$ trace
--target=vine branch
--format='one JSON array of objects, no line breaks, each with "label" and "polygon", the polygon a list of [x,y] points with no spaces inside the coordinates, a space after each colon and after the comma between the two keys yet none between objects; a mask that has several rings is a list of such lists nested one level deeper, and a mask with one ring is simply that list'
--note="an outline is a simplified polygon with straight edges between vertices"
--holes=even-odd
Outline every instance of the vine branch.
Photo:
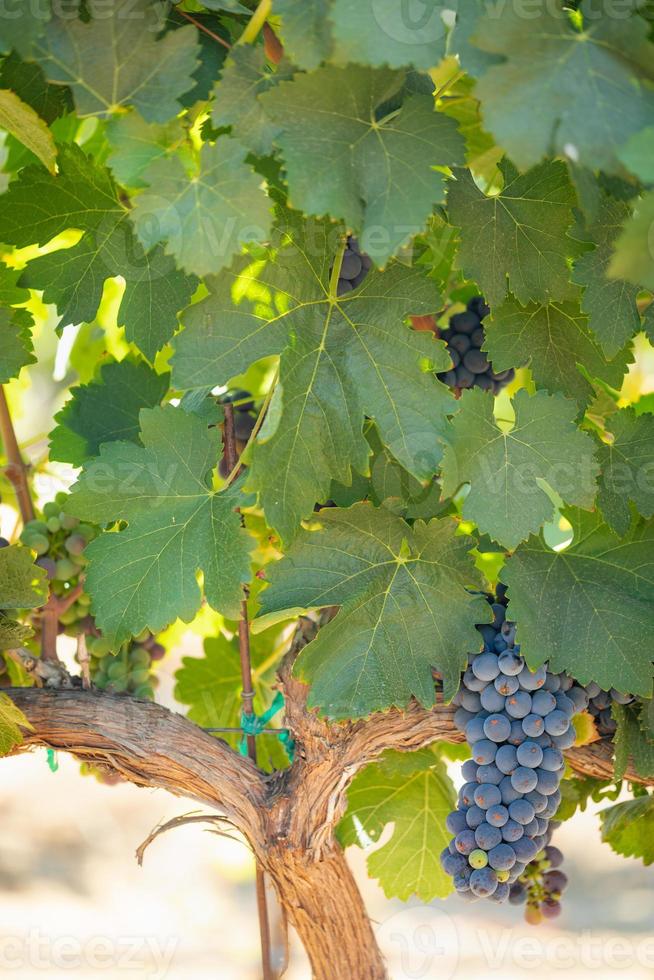
[{"label": "vine branch", "polygon": [[22,457],[16,437],[4,387],[0,385],[0,435],[8,462],[5,470],[7,477],[13,485],[22,518],[24,524],[34,519],[35,514],[27,477],[28,469]]}]

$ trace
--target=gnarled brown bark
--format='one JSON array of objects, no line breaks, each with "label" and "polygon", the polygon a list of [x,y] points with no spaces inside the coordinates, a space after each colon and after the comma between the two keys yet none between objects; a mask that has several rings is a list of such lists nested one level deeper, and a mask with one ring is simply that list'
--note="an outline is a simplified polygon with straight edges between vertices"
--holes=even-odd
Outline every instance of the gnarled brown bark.
[{"label": "gnarled brown bark", "polygon": [[307,953],[315,980],[384,980],[388,975],[358,888],[342,851],[337,845],[333,845],[316,860],[307,851],[272,846],[266,855],[265,866],[276,888],[279,898]]}]

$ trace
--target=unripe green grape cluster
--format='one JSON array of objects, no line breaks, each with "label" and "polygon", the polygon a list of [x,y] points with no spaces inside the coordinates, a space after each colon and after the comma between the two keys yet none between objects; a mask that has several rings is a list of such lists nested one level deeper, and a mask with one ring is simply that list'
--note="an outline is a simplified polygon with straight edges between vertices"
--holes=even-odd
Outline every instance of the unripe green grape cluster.
[{"label": "unripe green grape cluster", "polygon": [[153,674],[153,664],[164,656],[165,652],[164,648],[149,631],[145,630],[138,636],[122,645],[115,654],[112,646],[105,637],[96,633],[88,635],[86,644],[89,655],[89,668],[92,682],[98,689],[116,693],[128,693],[138,698],[153,699],[158,680]]},{"label": "unripe green grape cluster", "polygon": [[[59,492],[54,500],[45,504],[42,517],[26,523],[21,534],[21,542],[37,554],[36,564],[45,569],[48,575],[51,593],[56,597],[63,598],[79,584],[80,576],[87,563],[84,553],[85,548],[99,533],[100,529],[94,525],[80,522],[78,518],[65,513],[62,509],[68,496],[65,492]],[[90,596],[83,591],[73,604],[59,615],[60,631],[73,636],[86,631],[89,621]]]}]

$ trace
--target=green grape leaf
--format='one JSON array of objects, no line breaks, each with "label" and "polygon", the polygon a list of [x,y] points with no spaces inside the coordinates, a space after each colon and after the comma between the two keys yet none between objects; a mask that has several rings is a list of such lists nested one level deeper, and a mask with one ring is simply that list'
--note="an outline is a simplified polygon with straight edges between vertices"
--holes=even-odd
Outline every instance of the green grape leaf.
[{"label": "green grape leaf", "polygon": [[631,524],[632,517],[629,505],[630,500],[644,518],[654,517],[654,417],[649,414],[637,415],[633,408],[627,407],[616,412],[607,419],[605,425],[612,438],[610,442],[602,442],[598,451],[598,457],[602,472],[598,497],[598,503],[608,524],[619,534],[626,534]]},{"label": "green grape leaf", "polygon": [[6,693],[0,691],[0,755],[6,755],[17,745],[23,743],[23,735],[21,728],[29,730],[33,727],[21,710],[14,703]]},{"label": "green grape leaf", "polygon": [[654,125],[651,125],[634,134],[620,151],[619,156],[623,164],[644,183],[650,184],[654,182]]},{"label": "green grape leaf", "polygon": [[6,616],[0,611],[0,651],[4,650],[13,649],[22,645],[33,635],[33,631],[30,627],[15,621]]},{"label": "green grape leaf", "polygon": [[50,124],[59,117],[73,110],[72,96],[68,89],[59,85],[52,85],[47,82],[39,65],[34,62],[23,61],[16,52],[13,52],[0,63],[0,87],[12,90],[24,102],[31,106],[46,123]]},{"label": "green grape leaf", "polygon": [[235,268],[209,281],[210,297],[185,311],[185,331],[176,338],[172,380],[178,388],[212,387],[242,372],[257,359],[281,352],[280,381],[271,405],[271,417],[280,419],[276,431],[264,431],[254,450],[248,486],[260,493],[267,520],[288,541],[297,532],[301,519],[310,516],[316,501],[326,500],[332,478],[349,485],[352,469],[367,475],[370,448],[362,432],[364,416],[374,418],[388,450],[418,479],[431,477],[440,458],[439,440],[447,427],[447,413],[454,403],[449,391],[434,378],[430,370],[446,370],[450,362],[443,343],[424,333],[409,330],[402,321],[411,313],[428,313],[437,308],[439,300],[434,284],[420,271],[394,261],[383,274],[372,269],[358,289],[339,298],[330,294],[330,268],[339,234],[330,222],[304,222],[291,214],[288,226],[280,229],[267,260],[241,259]]},{"label": "green grape leaf", "polygon": [[41,161],[48,170],[54,173],[57,151],[53,136],[47,124],[30,105],[22,101],[16,93],[7,89],[0,89],[0,126],[15,137]]},{"label": "green grape leaf", "polygon": [[[238,641],[236,637],[229,639],[222,633],[204,640],[204,655],[200,657],[183,657],[182,665],[176,672],[175,698],[179,702],[189,706],[188,717],[202,727],[240,727],[243,702],[241,695],[242,677]],[[259,716],[269,708],[276,693],[278,659],[271,655],[281,639],[279,631],[271,635],[267,630],[265,634],[251,637],[250,646],[253,686],[255,693],[254,710]],[[284,768],[288,765],[288,757],[278,737],[262,732],[257,738],[257,764],[269,770]],[[221,733],[218,736],[237,750],[241,739],[239,734]],[[279,720],[276,716],[267,727],[275,727]]]},{"label": "green grape leaf", "polygon": [[616,853],[626,857],[640,857],[645,865],[654,864],[654,797],[648,795],[619,803],[602,811],[600,815],[602,838]]},{"label": "green grape leaf", "polygon": [[183,269],[201,276],[217,272],[229,265],[246,241],[262,241],[268,237],[272,220],[271,203],[261,187],[261,178],[245,163],[246,149],[233,140],[223,136],[214,146],[206,144],[202,148],[197,172],[188,175],[179,156],[161,157],[153,161],[143,173],[143,180],[150,186],[135,198],[133,215],[137,233],[146,250],[163,241],[167,242],[166,251],[174,257]]},{"label": "green grape leaf", "polygon": [[574,528],[574,541],[562,551],[552,551],[541,538],[533,537],[516,551],[503,568],[500,578],[508,585],[513,619],[518,623],[518,638],[527,661],[532,668],[549,661],[552,672],[566,671],[584,685],[594,679],[602,687],[647,696],[652,693],[651,638],[654,622],[654,526],[642,523],[621,539],[603,522],[600,515],[571,510],[564,513]]},{"label": "green grape leaf", "polygon": [[219,433],[193,414],[171,406],[141,410],[141,447],[125,441],[105,444],[97,457],[85,467],[64,509],[82,519],[102,524],[117,520],[128,521],[127,529],[102,533],[84,552],[90,560],[85,580],[98,626],[113,642],[120,643],[147,628],[156,633],[178,618],[190,622],[200,606],[201,594],[196,575],[200,569],[204,574],[204,591],[208,604],[231,618],[238,619],[243,583],[249,580],[250,537],[242,529],[235,508],[245,501],[236,483],[222,492],[213,491],[210,480],[220,451]]},{"label": "green grape leaf", "polygon": [[486,337],[484,346],[496,371],[503,371],[528,361],[533,376],[538,385],[554,392],[559,392],[576,401],[580,408],[586,408],[595,395],[594,388],[580,369],[580,365],[590,377],[599,379],[618,389],[626,370],[628,355],[624,353],[609,363],[588,327],[588,319],[574,302],[522,305],[511,296],[498,308],[493,308],[492,317],[484,322]]},{"label": "green grape leaf", "polygon": [[111,119],[105,129],[107,140],[111,147],[106,163],[119,183],[126,187],[140,189],[148,186],[143,176],[144,172],[153,161],[166,155],[175,144],[181,141],[185,135],[180,119],[175,119],[167,123],[147,123],[135,110]]},{"label": "green grape leaf", "polygon": [[564,155],[577,163],[608,172],[619,171],[618,151],[633,134],[651,122],[654,109],[654,46],[648,40],[648,25],[637,15],[615,17],[593,0],[580,5],[585,16],[583,30],[576,30],[568,11],[554,4],[537,4],[526,18],[520,5],[506,5],[500,0],[487,6],[486,16],[478,23],[473,42],[484,51],[504,57],[503,63],[487,68],[477,88],[486,125],[520,169],[527,169],[549,155]]},{"label": "green grape leaf", "polygon": [[434,749],[426,748],[413,753],[386,752],[378,762],[368,766],[357,775],[348,790],[348,810],[337,828],[337,836],[343,846],[361,845],[362,834],[376,843],[387,825],[393,824],[392,837],[381,847],[376,848],[367,858],[368,875],[378,880],[387,898],[398,898],[405,901],[415,894],[423,902],[445,897],[452,892],[452,880],[441,868],[439,857],[441,852],[449,843],[451,836],[445,825],[446,816],[455,808],[456,796],[444,763]]},{"label": "green grape leaf", "polygon": [[504,299],[508,288],[523,304],[532,301],[546,303],[550,300],[572,298],[567,260],[574,246],[568,234],[573,222],[574,191],[568,177],[566,166],[558,161],[543,163],[521,176],[507,159],[498,163],[505,182],[500,194],[488,196],[479,190],[468,170],[458,170],[448,192],[448,210],[451,222],[461,229],[460,264],[467,275],[478,283],[491,307]]},{"label": "green grape leaf", "polygon": [[36,362],[36,358],[33,353],[33,346],[31,336],[32,318],[26,310],[13,310],[0,307],[0,384],[4,384],[18,375],[22,367]]},{"label": "green grape leaf", "polygon": [[512,549],[553,517],[556,508],[546,486],[571,504],[591,508],[595,497],[598,467],[594,454],[595,446],[592,437],[578,429],[574,419],[578,411],[575,403],[558,394],[552,395],[541,390],[530,396],[525,389],[518,391],[513,400],[515,423],[510,430],[496,422],[493,414],[494,398],[479,388],[462,392],[459,412],[454,416],[448,445],[443,456],[442,471],[443,496],[452,496],[461,484],[470,483],[470,490],[463,503],[463,516],[502,545]]},{"label": "green grape leaf", "polygon": [[282,151],[292,206],[314,215],[330,214],[343,220],[361,236],[362,248],[381,266],[401,247],[424,228],[434,204],[443,200],[445,179],[435,168],[460,164],[464,159],[464,142],[454,121],[435,110],[432,96],[410,94],[400,108],[378,121],[375,111],[398,95],[405,81],[404,73],[353,65],[347,68],[327,67],[282,83],[260,97],[266,112],[280,130],[275,140]]},{"label": "green grape leaf", "polygon": [[47,598],[46,572],[34,563],[32,552],[28,548],[20,546],[0,547],[0,609],[33,608],[43,605]]},{"label": "green grape leaf", "polygon": [[43,290],[45,303],[55,303],[64,323],[90,322],[96,314],[106,278],[121,275],[125,280],[125,290],[118,314],[118,323],[125,325],[127,339],[134,342],[150,360],[177,329],[177,312],[188,304],[198,280],[177,270],[172,260],[159,247],[146,254],[133,233],[128,211],[121,202],[107,171],[96,164],[74,145],[61,146],[58,161],[59,174],[55,177],[37,165],[25,168],[0,199],[0,224],[3,240],[20,248],[35,243],[43,245],[62,232],[75,228],[84,232],[77,245],[54,251],[30,261],[19,281],[21,285]]},{"label": "green grape leaf", "polygon": [[638,288],[622,280],[607,277],[607,271],[611,260],[614,242],[630,213],[628,205],[604,195],[598,217],[591,230],[591,236],[597,248],[586,253],[576,262],[572,278],[575,283],[585,287],[581,303],[582,310],[589,315],[589,323],[607,357],[613,357],[640,328],[640,319],[636,303]]},{"label": "green grape leaf", "polygon": [[616,778],[620,779],[624,777],[630,762],[638,774],[644,778],[649,779],[654,778],[654,744],[647,737],[641,726],[640,705],[632,704],[625,706],[613,703],[612,708],[612,715],[617,724],[617,730],[613,738],[614,748],[614,762]]},{"label": "green grape leaf", "polygon": [[19,0],[8,8],[5,3],[3,15],[0,19],[0,52],[9,53],[14,49],[19,52],[21,56],[28,58],[32,56],[35,43],[42,35],[45,27],[50,18],[50,4],[23,3]]},{"label": "green grape leaf", "polygon": [[377,67],[387,66],[394,68],[409,66],[425,70],[436,66],[445,54],[447,30],[442,14],[449,5],[448,0],[405,0],[401,4],[394,0],[373,0],[367,3],[352,4],[350,0],[332,0],[330,15],[334,45],[331,60],[341,64],[355,63]]},{"label": "green grape leaf", "polygon": [[449,47],[450,51],[458,56],[459,61],[465,72],[474,78],[479,78],[491,65],[503,62],[501,55],[491,53],[480,49],[475,42],[478,31],[478,22],[482,19],[487,8],[487,0],[452,0],[451,6],[456,8],[456,20],[452,33]]},{"label": "green grape leaf", "polygon": [[259,99],[260,94],[273,88],[278,82],[290,78],[291,67],[283,61],[274,73],[269,67],[263,49],[259,47],[239,46],[232,50],[214,90],[215,99],[212,110],[212,122],[215,127],[233,126],[232,137],[256,154],[265,155],[273,152],[273,141],[279,130],[278,126],[267,116]]},{"label": "green grape leaf", "polygon": [[654,191],[649,191],[636,203],[634,215],[626,222],[616,242],[613,256],[608,269],[608,276],[654,290],[654,249],[652,245],[654,222]]},{"label": "green grape leaf", "polygon": [[132,358],[127,358],[120,362],[111,360],[101,366],[98,378],[89,384],[71,388],[70,399],[55,417],[56,426],[50,435],[50,458],[80,467],[91,457],[97,456],[103,444],[120,440],[139,443],[139,417],[141,409],[154,407],[160,404],[169,387],[170,374],[158,374],[145,362]]},{"label": "green grape leaf", "polygon": [[328,0],[275,0],[275,13],[281,17],[281,34],[285,49],[292,60],[298,67],[310,70],[317,68],[328,57],[331,45],[328,15]]},{"label": "green grape leaf", "polygon": [[405,708],[413,697],[430,707],[436,698],[431,667],[437,667],[443,675],[446,700],[454,695],[469,652],[480,648],[480,638],[474,624],[489,621],[490,608],[481,595],[473,595],[466,589],[479,578],[469,555],[472,539],[457,533],[455,522],[448,518],[416,523],[411,527],[385,510],[361,502],[346,510],[324,509],[316,516],[323,529],[304,533],[269,574],[271,586],[260,594],[262,625],[284,613],[292,614],[300,610],[338,605],[341,610],[300,653],[294,669],[311,686],[308,703],[332,718],[358,717],[394,706]]},{"label": "green grape leaf", "polygon": [[64,15],[51,19],[37,48],[40,64],[48,80],[68,85],[72,89],[78,116],[107,116],[133,104],[148,122],[164,122],[177,115],[181,108],[179,97],[195,85],[193,74],[197,66],[199,51],[196,28],[191,25],[160,35],[165,23],[167,4],[150,0],[130,0],[129,11],[119,2],[114,2],[96,18],[87,22]]},{"label": "green grape leaf", "polygon": [[473,79],[466,75],[449,88],[448,97],[443,100],[442,111],[456,121],[466,144],[466,165],[476,175],[488,184],[493,184],[497,176],[497,166],[503,156],[503,150],[496,145],[493,137],[484,130],[481,117],[479,103],[475,95]]},{"label": "green grape leaf", "polygon": [[650,698],[642,702],[640,717],[640,723],[641,729],[648,742],[654,743],[654,699]]}]

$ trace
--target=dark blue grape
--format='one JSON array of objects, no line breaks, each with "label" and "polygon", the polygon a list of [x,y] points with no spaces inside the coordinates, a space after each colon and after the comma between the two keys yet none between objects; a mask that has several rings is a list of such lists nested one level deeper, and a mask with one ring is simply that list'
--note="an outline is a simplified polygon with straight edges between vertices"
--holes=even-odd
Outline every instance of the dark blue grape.
[{"label": "dark blue grape", "polygon": [[473,804],[465,813],[465,822],[470,829],[475,830],[485,819],[485,811],[475,804]]},{"label": "dark blue grape", "polygon": [[515,747],[509,744],[499,746],[495,760],[495,764],[498,770],[505,775],[509,775],[514,771],[518,764],[517,759],[517,752]]},{"label": "dark blue grape", "polygon": [[519,690],[514,694],[507,698],[505,704],[505,710],[512,718],[521,719],[531,712],[531,697],[525,690]]},{"label": "dark blue grape", "polygon": [[501,830],[497,827],[493,826],[486,822],[484,822],[477,827],[475,831],[475,839],[478,847],[487,852],[502,841],[502,837]]},{"label": "dark blue grape", "polygon": [[498,768],[496,764],[478,766],[477,777],[478,782],[499,785],[503,777],[503,773]]},{"label": "dark blue grape", "polygon": [[513,694],[519,689],[519,682],[516,676],[508,676],[504,674],[501,674],[495,679],[494,684],[495,690],[501,695],[505,697]]},{"label": "dark blue grape", "polygon": [[458,834],[455,839],[455,846],[460,855],[468,855],[475,849],[477,845],[475,837],[475,832],[468,828]]},{"label": "dark blue grape", "polygon": [[504,706],[505,697],[496,690],[495,686],[488,684],[480,695],[482,707],[487,711],[491,713],[501,712]]},{"label": "dark blue grape", "polygon": [[503,804],[497,804],[489,807],[486,812],[486,819],[488,823],[495,827],[501,827],[508,821],[509,817],[508,809]]},{"label": "dark blue grape", "polygon": [[532,712],[541,716],[545,716],[555,709],[557,703],[553,694],[545,690],[540,689],[534,692],[532,696]]},{"label": "dark blue grape", "polygon": [[516,800],[520,798],[522,794],[514,788],[511,781],[511,777],[507,774],[499,785],[502,801],[505,806],[507,806]]},{"label": "dark blue grape", "polygon": [[470,879],[470,889],[477,897],[489,897],[496,889],[498,885],[497,878],[495,871],[489,867],[486,867],[481,869],[477,869],[472,872]]},{"label": "dark blue grape", "polygon": [[564,763],[563,755],[558,749],[552,748],[547,748],[543,750],[543,757],[540,764],[543,769],[555,772],[561,769]]},{"label": "dark blue grape", "polygon": [[475,743],[473,747],[473,759],[480,765],[485,765],[494,762],[497,749],[497,744],[488,739],[484,739]]},{"label": "dark blue grape", "polygon": [[455,836],[460,832],[466,828],[466,814],[458,810],[450,813],[446,819],[446,827],[451,834]]},{"label": "dark blue grape", "polygon": [[502,835],[504,840],[511,843],[519,839],[523,836],[524,832],[523,826],[509,817],[509,818],[502,828]]},{"label": "dark blue grape", "polygon": [[545,727],[544,721],[541,715],[533,713],[531,713],[522,718],[522,728],[525,734],[531,738],[535,738],[543,734]]},{"label": "dark blue grape", "polygon": [[485,810],[492,806],[500,803],[501,799],[501,792],[496,784],[480,784],[474,792],[474,800],[476,805]]},{"label": "dark blue grape", "polygon": [[475,657],[472,663],[471,670],[476,677],[485,682],[493,681],[500,674],[500,669],[497,656],[491,653],[482,653]]},{"label": "dark blue grape", "polygon": [[555,709],[545,717],[545,729],[548,734],[552,736],[559,736],[565,734],[568,730],[570,723],[569,717],[562,710]]},{"label": "dark blue grape", "polygon": [[499,666],[502,673],[508,676],[515,676],[520,674],[524,666],[523,658],[511,650],[507,650],[499,656],[498,661]]},{"label": "dark blue grape", "polygon": [[493,869],[501,871],[510,870],[516,862],[516,854],[514,848],[508,844],[503,842],[490,849],[488,854],[489,864]]},{"label": "dark blue grape", "polygon": [[512,784],[517,791],[523,794],[529,792],[537,787],[538,780],[536,771],[520,765],[510,776]]},{"label": "dark blue grape", "polygon": [[484,721],[484,733],[489,740],[499,743],[505,741],[509,738],[511,731],[511,724],[509,719],[505,714],[493,713],[488,716]]},{"label": "dark blue grape", "polygon": [[526,741],[517,748],[517,759],[520,765],[530,768],[535,768],[539,766],[543,757],[543,751],[534,741]]}]

